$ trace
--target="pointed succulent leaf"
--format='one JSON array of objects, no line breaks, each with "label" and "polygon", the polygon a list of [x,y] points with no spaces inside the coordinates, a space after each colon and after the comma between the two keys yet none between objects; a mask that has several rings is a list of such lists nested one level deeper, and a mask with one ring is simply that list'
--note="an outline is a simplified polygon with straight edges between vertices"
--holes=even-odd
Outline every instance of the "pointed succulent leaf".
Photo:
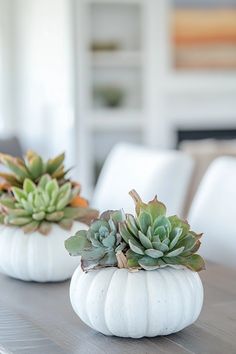
[{"label": "pointed succulent leaf", "polygon": [[146,249],[151,248],[152,248],[152,243],[149,239],[149,238],[144,235],[141,231],[138,232],[140,243],[141,241],[142,246],[146,248]]},{"label": "pointed succulent leaf", "polygon": [[57,202],[56,209],[59,210],[63,210],[69,203],[71,198],[70,197],[70,193],[69,191],[67,195],[66,195]]},{"label": "pointed succulent leaf", "polygon": [[112,219],[111,217],[108,221],[109,226],[111,230],[116,232],[117,228],[117,227],[113,220]]},{"label": "pointed succulent leaf", "polygon": [[33,208],[32,203],[29,202],[29,201],[22,199],[21,202],[22,207],[28,212],[31,213],[33,212]]},{"label": "pointed succulent leaf", "polygon": [[41,193],[39,193],[35,195],[34,202],[34,206],[37,210],[41,210],[41,208],[43,209],[45,208],[45,204],[43,199]]},{"label": "pointed succulent leaf", "polygon": [[1,160],[5,166],[7,166],[14,174],[14,175],[18,181],[23,182],[25,178],[29,178],[30,176],[25,166],[20,165],[17,159],[7,155],[6,156],[1,159]]},{"label": "pointed succulent leaf", "polygon": [[138,262],[139,259],[143,257],[143,256],[136,253],[129,249],[126,254],[128,264],[128,268],[140,268],[140,266]]},{"label": "pointed succulent leaf", "polygon": [[182,229],[180,228],[175,228],[172,232],[172,236],[173,238],[171,242],[170,243],[170,249],[174,248],[178,242],[182,233]]},{"label": "pointed succulent leaf", "polygon": [[166,230],[164,226],[158,226],[158,227],[154,229],[154,237],[157,236],[158,236],[159,239],[163,239],[166,235]]},{"label": "pointed succulent leaf", "polygon": [[48,222],[44,221],[40,223],[39,226],[38,230],[41,234],[46,235],[48,235],[50,232],[52,228],[52,223],[50,223]]},{"label": "pointed succulent leaf", "polygon": [[185,247],[181,247],[179,248],[167,253],[165,256],[166,257],[176,257],[178,256],[183,252],[184,248]]},{"label": "pointed succulent leaf", "polygon": [[127,218],[126,220],[126,224],[129,231],[130,233],[131,231],[132,235],[137,237],[138,231],[138,227],[135,219],[133,215],[129,214],[128,214],[126,218]]},{"label": "pointed succulent leaf", "polygon": [[70,230],[73,224],[73,219],[70,219],[64,218],[60,220],[59,224],[62,228],[66,230]]},{"label": "pointed succulent leaf", "polygon": [[[49,195],[44,191],[41,193],[41,196],[43,200],[45,208],[48,208],[49,207],[50,199]],[[54,209],[55,211],[55,207],[53,207]]]},{"label": "pointed succulent leaf", "polygon": [[10,198],[3,198],[1,199],[0,197],[0,204],[5,207],[13,209],[15,208],[15,204],[14,199]]},{"label": "pointed succulent leaf", "polygon": [[52,159],[49,159],[46,166],[46,172],[50,174],[52,174],[60,168],[64,161],[65,157],[65,153],[63,153],[59,155]]},{"label": "pointed succulent leaf", "polygon": [[[190,230],[190,226],[187,222],[187,221],[182,220],[177,216],[175,215],[168,218],[171,224],[171,226],[174,233],[175,228],[181,228],[182,230],[181,238],[185,236],[189,231]],[[173,239],[175,235],[175,233],[173,236],[171,232],[170,237]]]},{"label": "pointed succulent leaf", "polygon": [[36,152],[30,149],[26,152],[26,158],[29,163],[33,158],[34,158],[38,156],[39,156]]},{"label": "pointed succulent leaf", "polygon": [[133,241],[129,240],[129,245],[131,250],[136,253],[142,255],[144,255],[144,248],[140,245],[134,244]]},{"label": "pointed succulent leaf", "polygon": [[35,232],[38,228],[40,224],[40,222],[38,221],[31,221],[31,222],[23,226],[22,228],[25,233],[30,233]]},{"label": "pointed succulent leaf", "polygon": [[18,226],[22,226],[27,224],[31,222],[32,219],[29,217],[13,217],[15,218],[11,218],[9,221],[10,224],[13,225]]},{"label": "pointed succulent leaf", "polygon": [[29,171],[31,176],[35,179],[39,178],[44,172],[44,167],[42,158],[38,155],[34,155],[36,156],[32,157],[27,165],[27,167]]},{"label": "pointed succulent leaf", "polygon": [[46,211],[47,213],[51,213],[55,211],[56,211],[56,210],[55,206],[48,206],[46,209]]},{"label": "pointed succulent leaf", "polygon": [[27,210],[23,209],[8,209],[8,214],[9,212],[12,216],[17,217],[25,217],[30,216],[30,214]]},{"label": "pointed succulent leaf", "polygon": [[52,179],[54,180],[49,181],[46,186],[45,189],[47,193],[48,193],[51,197],[53,193],[57,195],[59,191],[59,187],[56,179]]},{"label": "pointed succulent leaf", "polygon": [[65,176],[71,169],[72,168],[70,168],[66,170],[64,169],[64,165],[61,166],[61,167],[51,174],[52,178],[56,178],[58,180],[63,180]]},{"label": "pointed succulent leaf", "polygon": [[197,254],[194,254],[188,257],[180,257],[180,264],[181,264],[194,271],[196,271],[198,272],[205,269],[205,265],[204,261],[201,256]]},{"label": "pointed succulent leaf", "polygon": [[47,192],[49,196],[50,200],[49,205],[51,206],[55,206],[58,195],[59,189],[54,189],[50,195],[48,192],[47,190]]},{"label": "pointed succulent leaf", "polygon": [[28,193],[35,191],[36,187],[35,183],[29,179],[27,179],[29,178],[25,179],[23,185],[23,189],[26,194],[30,194]]},{"label": "pointed succulent leaf", "polygon": [[145,249],[145,254],[148,256],[152,258],[159,258],[163,256],[163,252],[155,249],[147,249],[146,251]]},{"label": "pointed succulent leaf", "polygon": [[149,227],[146,234],[147,234],[148,239],[151,240],[153,239],[152,231],[152,227],[150,225]]},{"label": "pointed succulent leaf", "polygon": [[146,270],[154,270],[159,268],[160,266],[159,259],[157,258],[152,258],[148,256],[145,256],[140,259],[139,260],[138,262],[141,267]]},{"label": "pointed succulent leaf", "polygon": [[152,223],[152,219],[150,214],[144,211],[141,211],[137,219],[138,219],[139,224],[141,231],[145,234],[146,234],[149,227]]},{"label": "pointed succulent leaf", "polygon": [[135,203],[135,210],[138,217],[141,211],[146,211],[151,216],[153,220],[157,218],[158,216],[167,214],[166,213],[166,208],[163,203],[159,202],[156,197],[151,201],[148,203],[147,204],[143,202],[138,194],[135,190],[133,190],[129,193],[133,199]]},{"label": "pointed succulent leaf", "polygon": [[127,244],[129,244],[129,240],[131,240],[133,244],[135,244],[139,245],[138,240],[137,242],[138,234],[137,237],[135,237],[129,232],[125,223],[120,223],[119,226],[119,232],[123,239]]},{"label": "pointed succulent leaf", "polygon": [[62,220],[65,216],[63,211],[57,211],[52,213],[46,214],[45,219],[48,221],[57,222]]},{"label": "pointed succulent leaf", "polygon": [[4,172],[0,172],[0,177],[2,178],[12,186],[21,187],[21,184],[16,178],[13,174],[9,174]]},{"label": "pointed succulent leaf", "polygon": [[169,247],[164,243],[160,242],[152,242],[152,245],[154,249],[159,250],[163,252],[165,252],[169,251]]},{"label": "pointed succulent leaf", "polygon": [[21,189],[17,187],[13,187],[12,190],[12,191],[14,195],[14,196],[18,202],[21,202],[21,199],[27,199],[27,194]]},{"label": "pointed succulent leaf", "polygon": [[158,216],[155,220],[153,224],[153,227],[155,231],[155,235],[156,234],[156,230],[160,228],[158,227],[161,227],[165,229],[165,233],[167,232],[169,233],[171,229],[171,224],[169,220],[166,216]]},{"label": "pointed succulent leaf", "polygon": [[45,218],[45,213],[44,211],[40,211],[42,212],[34,213],[32,215],[33,220],[40,221],[44,220]]},{"label": "pointed succulent leaf", "polygon": [[182,255],[185,256],[190,256],[188,255],[193,254],[197,252],[201,245],[201,242],[198,240],[197,240],[193,247],[192,246],[191,250],[186,249],[183,253]]},{"label": "pointed succulent leaf", "polygon": [[44,175],[41,177],[39,182],[38,185],[40,188],[45,189],[47,184],[51,181],[51,177],[47,174],[45,175]]},{"label": "pointed succulent leaf", "polygon": [[191,250],[194,246],[197,241],[194,236],[189,233],[190,234],[188,234],[177,243],[178,247],[180,247],[184,246],[185,248],[185,250]]}]

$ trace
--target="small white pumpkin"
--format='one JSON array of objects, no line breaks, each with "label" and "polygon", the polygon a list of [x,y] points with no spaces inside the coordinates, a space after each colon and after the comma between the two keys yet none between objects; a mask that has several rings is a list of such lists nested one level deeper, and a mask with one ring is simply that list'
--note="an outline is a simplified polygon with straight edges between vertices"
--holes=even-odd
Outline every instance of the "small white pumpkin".
[{"label": "small white pumpkin", "polygon": [[137,272],[131,272],[126,269],[110,268],[106,268],[99,270],[93,270],[86,273],[79,266],[72,277],[70,289],[70,297],[73,308],[83,322],[92,328],[106,335],[112,335],[131,338],[150,337],[178,332],[195,321],[198,317],[202,308],[203,298],[203,289],[199,274],[188,269],[176,269],[168,267],[152,271],[147,271],[141,270]]},{"label": "small white pumpkin", "polygon": [[80,261],[77,257],[70,257],[64,246],[64,241],[68,238],[68,234],[72,234],[81,229],[88,229],[87,225],[79,222],[74,222],[70,231],[66,230],[54,223],[49,234],[45,236],[36,231],[32,233],[24,233],[21,227],[0,226],[0,272],[12,277],[23,280],[28,281],[47,282],[62,281],[70,278]]}]

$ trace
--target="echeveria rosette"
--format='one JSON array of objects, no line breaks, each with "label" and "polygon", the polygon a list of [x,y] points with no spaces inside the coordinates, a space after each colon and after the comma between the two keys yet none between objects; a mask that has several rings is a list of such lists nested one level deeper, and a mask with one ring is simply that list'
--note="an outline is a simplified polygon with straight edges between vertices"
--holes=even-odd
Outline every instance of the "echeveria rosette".
[{"label": "echeveria rosette", "polygon": [[69,170],[65,170],[64,166],[65,154],[63,153],[51,159],[44,161],[42,157],[35,152],[31,150],[29,150],[26,155],[23,159],[12,156],[6,154],[0,153],[0,162],[4,165],[9,169],[10,173],[0,172],[0,176],[4,181],[12,186],[23,188],[23,184],[25,179],[29,179],[38,184],[39,179],[44,175],[47,174],[58,181],[60,185],[65,182],[65,176]]},{"label": "echeveria rosette", "polygon": [[71,256],[81,256],[81,263],[82,269],[87,270],[105,267],[121,266],[121,263],[127,261],[123,253],[127,248],[127,244],[122,239],[119,233],[118,228],[119,223],[125,220],[125,213],[121,210],[119,211],[108,211],[101,214],[100,218],[93,221],[87,231],[83,230],[77,232],[76,235],[71,237],[65,241],[65,246]]},{"label": "echeveria rosette", "polygon": [[199,240],[201,236],[191,231],[188,223],[175,216],[167,217],[165,205],[158,201],[156,197],[147,204],[143,203],[141,199],[135,191],[131,191],[130,194],[134,199],[136,208],[136,216],[127,215],[125,221],[120,223],[119,230],[124,240],[130,248],[126,254],[129,268],[142,268],[146,270],[152,270],[170,265],[171,266],[184,266],[189,268],[194,271],[199,271],[204,269],[204,262],[200,255],[195,254],[200,246]]},{"label": "echeveria rosette", "polygon": [[12,225],[22,227],[25,232],[32,232],[37,230],[43,234],[47,234],[51,231],[52,223],[57,223],[62,227],[66,229],[70,229],[74,220],[85,221],[90,221],[97,216],[97,211],[89,208],[75,207],[71,207],[70,203],[79,192],[79,187],[77,188],[72,186],[71,182],[67,182],[60,186],[57,180],[48,175],[44,175],[40,179],[37,185],[31,180],[26,178],[23,183],[23,188],[13,187],[12,189],[13,197],[3,197],[0,199],[0,203],[2,207],[1,222],[7,225]]}]

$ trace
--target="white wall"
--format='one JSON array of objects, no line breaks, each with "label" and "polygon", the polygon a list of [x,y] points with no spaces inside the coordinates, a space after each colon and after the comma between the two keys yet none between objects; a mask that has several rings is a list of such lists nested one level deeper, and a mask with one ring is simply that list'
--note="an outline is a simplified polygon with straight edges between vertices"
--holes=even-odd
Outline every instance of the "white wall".
[{"label": "white wall", "polygon": [[[64,151],[68,151],[68,165],[75,164],[74,139],[73,84],[72,63],[70,1],[66,0],[12,0],[0,0],[0,14],[4,5],[6,15],[11,19],[3,35],[4,41],[9,44],[5,51],[11,62],[14,70],[14,76],[10,75],[5,79],[4,86],[9,85],[9,96],[15,102],[6,101],[5,111],[9,110],[7,115],[4,119],[4,124],[11,119],[10,125],[14,127],[15,132],[20,136],[25,148],[31,147],[46,156]],[[10,112],[10,106],[15,107],[14,112]]]},{"label": "white wall", "polygon": [[15,102],[15,92],[14,77],[15,73],[14,48],[14,35],[15,31],[14,22],[15,15],[13,3],[13,0],[0,0],[0,133],[3,137],[14,133]]},{"label": "white wall", "polygon": [[[18,72],[19,112],[18,131],[26,138],[29,145],[35,145],[40,150],[44,149],[44,152],[51,151],[69,150],[70,154],[72,153],[72,148],[71,144],[74,140],[70,137],[73,127],[72,77],[71,66],[71,53],[70,40],[71,36],[70,21],[70,13],[69,2],[65,0],[17,0],[18,26],[18,62],[19,68]],[[42,136],[44,140],[44,144],[42,147]]]}]

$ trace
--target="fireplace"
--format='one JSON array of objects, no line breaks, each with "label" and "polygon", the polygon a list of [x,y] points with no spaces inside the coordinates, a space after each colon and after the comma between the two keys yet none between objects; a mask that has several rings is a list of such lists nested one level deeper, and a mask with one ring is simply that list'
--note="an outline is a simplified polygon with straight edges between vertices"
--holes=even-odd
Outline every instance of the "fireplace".
[{"label": "fireplace", "polygon": [[236,139],[236,128],[231,128],[233,129],[181,129],[177,130],[177,147],[179,147],[180,143],[184,141],[194,141],[208,139],[225,140],[229,140]]}]

